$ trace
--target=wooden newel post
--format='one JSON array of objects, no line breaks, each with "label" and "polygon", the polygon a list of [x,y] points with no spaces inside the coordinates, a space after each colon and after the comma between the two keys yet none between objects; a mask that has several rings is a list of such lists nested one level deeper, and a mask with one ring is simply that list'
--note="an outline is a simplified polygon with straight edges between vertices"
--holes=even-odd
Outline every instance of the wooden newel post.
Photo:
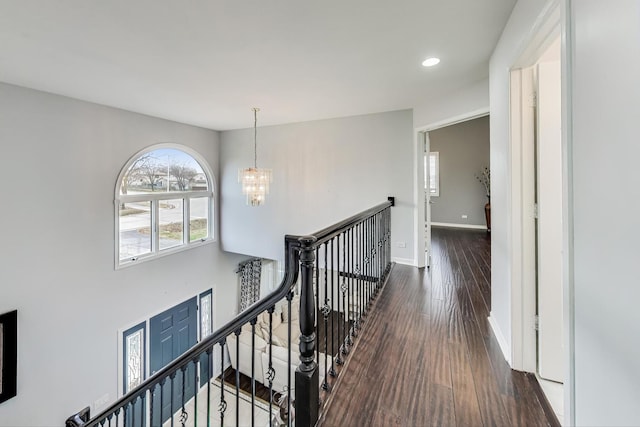
[{"label": "wooden newel post", "polygon": [[301,335],[299,346],[301,362],[296,370],[295,381],[295,426],[314,426],[318,420],[319,402],[319,380],[318,367],[315,361],[315,322],[316,310],[314,302],[313,281],[313,272],[315,261],[315,254],[313,245],[317,239],[312,236],[299,238],[300,246],[300,262],[301,290],[299,318]]}]

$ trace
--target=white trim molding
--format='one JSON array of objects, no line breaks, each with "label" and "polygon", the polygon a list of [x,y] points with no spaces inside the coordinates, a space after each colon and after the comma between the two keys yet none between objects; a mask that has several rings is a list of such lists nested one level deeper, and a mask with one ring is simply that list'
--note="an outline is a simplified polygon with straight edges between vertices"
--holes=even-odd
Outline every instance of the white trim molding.
[{"label": "white trim molding", "polygon": [[483,225],[466,224],[448,223],[432,222],[430,225],[435,226],[451,228],[477,229],[482,230],[487,230],[487,226]]},{"label": "white trim molding", "polygon": [[416,260],[411,259],[394,257],[393,256],[392,261],[398,264],[401,264],[411,266],[416,266],[415,261]]},{"label": "white trim molding", "polygon": [[485,116],[489,115],[490,111],[489,105],[482,108],[462,114],[453,117],[416,128],[417,131],[432,131],[440,128],[445,127],[464,122]]},{"label": "white trim molding", "polygon": [[511,353],[510,348],[497,322],[490,312],[488,319],[489,324],[494,335],[506,360],[510,367],[512,366]]}]

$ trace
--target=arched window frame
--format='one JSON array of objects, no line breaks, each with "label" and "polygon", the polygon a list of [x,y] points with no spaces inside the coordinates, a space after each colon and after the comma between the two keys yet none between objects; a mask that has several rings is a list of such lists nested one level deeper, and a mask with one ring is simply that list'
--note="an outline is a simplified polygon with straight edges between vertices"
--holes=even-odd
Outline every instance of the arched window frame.
[{"label": "arched window frame", "polygon": [[[147,147],[133,155],[122,168],[118,176],[115,187],[114,209],[115,225],[115,268],[117,269],[130,266],[190,249],[215,242],[215,180],[207,161],[196,151],[186,146],[174,143],[161,143]],[[197,191],[184,191],[154,192],[142,194],[121,194],[123,180],[133,163],[146,154],[161,149],[171,149],[181,151],[192,157],[201,167],[207,179],[207,190]],[[120,259],[120,206],[124,203],[146,202],[150,203],[150,210],[151,250],[147,253]],[[166,249],[161,249],[159,243],[159,205],[162,200],[172,200],[174,199],[183,199],[183,239],[182,244]],[[190,206],[189,199],[208,197],[207,237],[194,241],[190,241],[189,235],[190,219]]]}]

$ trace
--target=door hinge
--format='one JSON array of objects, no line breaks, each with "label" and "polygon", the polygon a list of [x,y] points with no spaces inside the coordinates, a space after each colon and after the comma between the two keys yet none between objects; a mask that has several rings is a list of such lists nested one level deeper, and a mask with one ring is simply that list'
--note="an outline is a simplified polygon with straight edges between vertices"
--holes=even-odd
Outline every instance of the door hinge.
[{"label": "door hinge", "polygon": [[529,107],[537,107],[537,93],[533,92],[529,97]]},{"label": "door hinge", "polygon": [[538,219],[539,217],[539,208],[537,203],[534,203],[533,211],[534,219]]},{"label": "door hinge", "polygon": [[534,317],[534,330],[539,331],[539,317],[540,316],[536,315]]}]

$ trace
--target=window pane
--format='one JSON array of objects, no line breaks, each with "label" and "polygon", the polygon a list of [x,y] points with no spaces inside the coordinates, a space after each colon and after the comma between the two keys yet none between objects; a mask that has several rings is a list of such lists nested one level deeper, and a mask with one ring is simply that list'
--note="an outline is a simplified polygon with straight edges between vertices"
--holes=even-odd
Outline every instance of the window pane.
[{"label": "window pane", "polygon": [[212,309],[211,304],[212,294],[208,293],[207,295],[201,297],[200,301],[200,305],[201,335],[201,339],[209,336],[212,332],[212,322],[211,315]]},{"label": "window pane", "polygon": [[434,155],[430,155],[430,183],[431,183],[430,187],[432,191],[435,190],[436,184],[436,160]]},{"label": "window pane", "polygon": [[429,154],[429,190],[432,195],[439,195],[439,152],[434,152]]},{"label": "window pane", "polygon": [[424,159],[424,172],[425,170],[424,179],[424,189],[426,190],[428,187],[428,176],[426,172],[427,170],[427,157],[425,154]]},{"label": "window pane", "polygon": [[128,203],[121,204],[119,211],[120,259],[127,259],[151,252],[151,202],[145,200],[144,202]]},{"label": "window pane", "polygon": [[209,197],[202,197],[200,198],[196,198],[190,199],[190,242],[191,242],[209,237],[208,232],[209,202]]},{"label": "window pane", "polygon": [[174,199],[170,200],[159,200],[159,247],[161,250],[177,246],[183,244],[184,211],[182,199]]},{"label": "window pane", "polygon": [[120,194],[141,194],[157,192],[196,191],[209,190],[207,178],[201,165],[190,155],[178,149],[164,148],[151,151],[140,156],[131,164],[123,178],[120,188]]},{"label": "window pane", "polygon": [[126,371],[126,375],[125,392],[129,392],[143,381],[144,357],[144,340],[143,329],[138,329],[137,331],[132,333],[126,337],[125,359],[127,364]]}]

